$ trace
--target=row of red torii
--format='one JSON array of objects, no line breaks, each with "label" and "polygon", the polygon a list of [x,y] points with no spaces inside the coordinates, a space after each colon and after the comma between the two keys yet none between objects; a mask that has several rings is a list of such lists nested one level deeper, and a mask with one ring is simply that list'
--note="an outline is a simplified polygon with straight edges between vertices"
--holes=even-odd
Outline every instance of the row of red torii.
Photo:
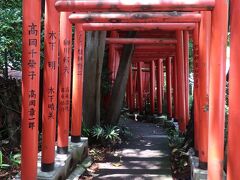
[{"label": "row of red torii", "polygon": [[[156,50],[151,49],[151,53],[147,53],[146,44],[151,44],[152,39],[136,39],[135,44],[144,44],[136,46],[132,61],[138,64],[140,70],[142,61],[148,61],[151,70],[150,77],[154,77],[155,70],[154,63],[157,63],[157,84],[161,87],[160,78],[162,70],[161,59],[166,59],[167,75],[171,74],[171,67],[173,67],[172,78],[168,77],[168,94],[173,89],[173,96],[174,112],[172,116],[178,120],[181,132],[185,132],[189,116],[188,107],[187,56],[188,37],[194,41],[194,128],[195,150],[199,152],[200,162],[208,164],[208,178],[218,180],[223,178],[225,102],[225,73],[228,18],[228,2],[223,0],[153,0],[90,0],[46,0],[45,4],[44,49],[44,83],[43,108],[42,118],[43,122],[42,145],[42,171],[48,171],[54,168],[55,153],[56,115],[58,116],[57,139],[57,153],[68,153],[68,144],[70,111],[72,111],[70,135],[72,142],[79,142],[81,135],[82,96],[84,57],[85,39],[85,31],[99,30],[110,31],[137,31],[158,30],[165,31],[165,35],[169,32],[174,32],[176,39],[167,39],[163,36],[157,37],[165,39],[155,39],[155,44],[164,44],[163,47],[157,46]],[[22,154],[21,179],[37,179],[38,129],[39,101],[40,42],[41,0],[23,0],[23,58],[22,111],[22,135],[21,140]],[[240,175],[240,162],[234,159],[240,159],[240,143],[237,138],[240,118],[238,104],[240,100],[238,93],[240,89],[239,80],[240,75],[238,70],[237,51],[240,47],[238,42],[240,26],[237,19],[240,6],[240,2],[236,0],[231,0],[231,57],[229,111],[228,160],[227,179],[237,179]],[[133,43],[133,39],[125,39],[110,37],[109,42],[111,47],[114,42],[114,48],[124,43]],[[71,64],[72,40],[72,24],[75,24],[74,49],[73,65]],[[70,93],[72,89],[72,109],[70,109]],[[150,91],[153,91],[153,83],[151,83]],[[151,102],[153,102],[153,93],[151,93]],[[161,97],[159,89],[157,97]],[[143,91],[139,92],[141,98]],[[160,105],[157,110],[161,112]],[[73,72],[71,72],[71,66],[73,66]]]},{"label": "row of red torii", "polygon": [[[131,112],[138,109],[141,115],[144,110],[144,104],[150,100],[151,112],[153,115],[155,112],[155,97],[157,93],[157,114],[162,115],[162,105],[163,99],[166,95],[167,105],[168,117],[170,120],[173,116],[172,97],[172,88],[177,86],[177,62],[175,59],[176,45],[177,41],[176,39],[176,31],[165,32],[167,31],[156,31],[138,32],[137,37],[131,39],[127,38],[123,38],[125,34],[120,34],[115,31],[111,31],[110,38],[106,39],[107,43],[110,43],[109,52],[109,61],[108,68],[112,74],[110,78],[113,82],[116,77],[117,70],[119,65],[120,57],[119,45],[113,44],[112,43],[124,44],[131,43],[135,44],[136,48],[132,57],[132,66],[130,69],[126,95],[126,101],[130,111]],[[186,124],[189,118],[189,110],[188,103],[189,99],[188,94],[189,89],[188,76],[189,37],[189,33],[186,29],[182,34],[184,43],[182,49],[187,51],[182,51],[184,58],[184,65],[185,87],[185,98]],[[166,94],[164,92],[164,67],[165,65],[166,77]],[[174,104],[177,104],[177,91],[174,91]],[[195,16],[198,23],[200,20],[200,14],[188,14]],[[182,132],[186,125],[181,124]],[[154,38],[155,37],[162,37],[162,39]],[[173,88],[174,90],[178,88]],[[172,39],[165,39],[170,38]]]}]

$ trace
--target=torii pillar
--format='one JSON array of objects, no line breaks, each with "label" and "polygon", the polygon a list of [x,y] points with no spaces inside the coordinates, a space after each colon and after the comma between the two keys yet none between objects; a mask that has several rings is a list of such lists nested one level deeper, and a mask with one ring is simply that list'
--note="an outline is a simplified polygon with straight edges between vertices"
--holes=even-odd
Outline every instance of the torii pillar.
[{"label": "torii pillar", "polygon": [[85,39],[85,31],[83,31],[81,24],[76,24],[75,27],[75,32],[74,53],[73,69],[72,98],[72,109],[71,138],[71,142],[77,143],[80,142],[81,138],[82,120],[82,109],[83,89],[83,85],[84,65],[84,59]]},{"label": "torii pillar", "polygon": [[142,62],[139,62],[137,65],[137,71],[138,75],[137,73],[138,81],[138,96],[139,110],[140,114],[143,113],[143,87],[142,72]]},{"label": "torii pillar", "polygon": [[197,155],[198,155],[199,147],[199,124],[200,120],[199,115],[199,78],[199,27],[197,23],[196,26],[196,27],[193,32],[194,56],[193,64],[194,74],[194,147]]},{"label": "torii pillar", "polygon": [[129,100],[129,109],[130,113],[133,113],[134,109],[134,105],[133,94],[133,76],[132,69],[132,65],[130,65],[129,72],[128,84],[128,88],[129,96],[128,94]]},{"label": "torii pillar", "polygon": [[157,109],[158,115],[162,115],[162,77],[161,79],[162,73],[162,69],[161,71],[162,65],[162,59],[158,59],[157,62],[157,105],[158,105]]},{"label": "torii pillar", "polygon": [[211,36],[210,69],[210,77],[209,100],[209,141],[208,143],[210,148],[208,148],[208,178],[212,180],[217,180],[223,178],[223,171],[224,149],[224,137],[225,115],[225,100],[226,78],[226,52],[228,25],[228,1],[224,0],[216,0],[215,3],[215,7],[212,12],[212,25]]},{"label": "torii pillar", "polygon": [[173,91],[173,96],[174,112],[174,119],[176,122],[179,118],[178,111],[178,88],[177,73],[177,59],[178,58],[174,57],[173,62],[173,82],[174,86]]},{"label": "torii pillar", "polygon": [[200,119],[199,124],[199,150],[200,168],[205,169],[207,169],[208,149],[208,133],[209,111],[209,63],[210,53],[211,31],[211,12],[209,11],[204,11],[206,12],[202,12],[202,20],[200,24],[199,43],[199,97],[199,115]]},{"label": "torii pillar", "polygon": [[68,152],[68,141],[69,131],[70,111],[70,101],[71,79],[71,68],[72,62],[71,64],[72,46],[72,25],[69,21],[68,18],[70,14],[71,13],[61,12],[60,15],[60,54],[59,72],[58,103],[58,130],[57,149],[57,153],[62,154],[67,154]]},{"label": "torii pillar", "polygon": [[[41,30],[40,32],[41,24],[41,1],[39,0],[31,1],[33,0],[23,0],[23,21],[22,58],[22,116],[21,127],[22,131],[21,136],[21,179],[36,179],[37,175],[38,144],[38,130],[39,108],[39,85],[40,63],[40,40]],[[29,11],[29,7],[34,8]]]},{"label": "torii pillar", "polygon": [[167,116],[170,121],[172,118],[172,85],[171,81],[172,77],[171,78],[172,72],[170,71],[172,71],[171,67],[172,63],[171,62],[172,58],[170,57],[169,56],[166,60],[166,78],[167,94]]},{"label": "torii pillar", "polygon": [[231,29],[231,45],[230,43],[231,49],[230,51],[231,55],[230,67],[229,88],[229,110],[228,133],[228,147],[227,170],[227,180],[234,180],[240,178],[240,160],[239,162],[240,156],[240,143],[239,138],[240,120],[239,122],[240,116],[239,106],[240,98],[239,94],[240,90],[240,83],[239,79],[240,75],[239,66],[240,68],[239,53],[240,46],[239,42],[240,36],[239,31],[240,33],[239,15],[240,1],[236,0],[232,0],[231,3],[231,25],[230,23]]},{"label": "torii pillar", "polygon": [[44,172],[48,172],[54,170],[55,158],[55,153],[56,131],[57,107],[57,99],[58,77],[58,60],[59,44],[58,46],[59,38],[59,21],[60,13],[56,11],[55,6],[55,0],[49,0],[45,2],[45,25],[44,48],[44,56],[45,58],[44,63],[43,98],[42,126],[42,161],[41,170]]},{"label": "torii pillar", "polygon": [[189,33],[188,31],[184,31],[184,63],[185,79],[185,100],[186,104],[185,102],[186,108],[186,125],[188,124],[189,120],[189,113],[190,115],[189,108]]},{"label": "torii pillar", "polygon": [[151,70],[150,75],[150,97],[151,113],[154,114],[155,112],[155,62],[153,61],[151,61],[150,66],[150,72]]},{"label": "torii pillar", "polygon": [[178,91],[178,102],[179,120],[180,130],[183,134],[186,130],[186,115],[185,96],[185,86],[184,61],[184,57],[183,38],[183,31],[177,31],[177,66],[178,70],[177,68]]}]

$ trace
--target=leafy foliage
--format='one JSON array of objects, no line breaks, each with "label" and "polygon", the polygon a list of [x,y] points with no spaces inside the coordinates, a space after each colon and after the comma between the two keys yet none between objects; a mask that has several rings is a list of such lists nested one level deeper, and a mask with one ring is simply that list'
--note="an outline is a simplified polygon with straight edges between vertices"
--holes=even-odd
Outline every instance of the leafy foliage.
[{"label": "leafy foliage", "polygon": [[119,127],[115,126],[112,126],[108,125],[110,126],[105,126],[105,136],[104,138],[108,141],[115,142],[119,140],[120,140],[119,135],[119,131],[120,131]]},{"label": "leafy foliage", "polygon": [[10,158],[11,162],[15,165],[20,165],[21,163],[21,154],[20,153],[14,154],[11,152],[10,154]]},{"label": "leafy foliage", "polygon": [[102,127],[98,126],[97,126],[93,128],[92,131],[92,136],[96,138],[98,140],[104,137],[105,131]]},{"label": "leafy foliage", "polygon": [[109,126],[96,126],[90,129],[87,128],[83,128],[83,136],[85,136],[89,138],[89,143],[92,144],[98,144],[104,146],[110,146],[123,143],[122,142],[122,140],[127,139],[127,137],[131,136],[131,133],[129,129],[128,128],[115,126],[107,125]]},{"label": "leafy foliage", "polygon": [[0,168],[6,168],[10,166],[9,164],[4,164],[3,161],[3,155],[1,150],[0,153]]},{"label": "leafy foliage", "polygon": [[172,150],[171,155],[171,160],[172,164],[171,167],[173,175],[173,177],[181,179],[187,179],[190,175],[189,152],[188,154],[188,152],[191,147],[193,144],[193,137],[189,137],[190,131],[191,131],[193,127],[191,123],[188,125],[186,134],[181,134],[175,126],[172,121],[166,121],[165,127],[167,130],[168,137],[169,141],[169,146]]},{"label": "leafy foliage", "polygon": [[3,162],[3,154],[1,150],[0,153],[0,169],[6,169],[10,167],[12,166],[10,165],[17,166],[21,164],[21,155],[20,153],[16,154],[13,154],[11,151],[10,155],[9,160],[10,158],[10,164],[7,164]]},{"label": "leafy foliage", "polygon": [[3,67],[4,61],[8,60],[10,66],[15,69],[20,69],[21,61],[22,36],[22,1],[18,0],[9,0],[7,1],[0,1],[0,67],[4,68]]}]

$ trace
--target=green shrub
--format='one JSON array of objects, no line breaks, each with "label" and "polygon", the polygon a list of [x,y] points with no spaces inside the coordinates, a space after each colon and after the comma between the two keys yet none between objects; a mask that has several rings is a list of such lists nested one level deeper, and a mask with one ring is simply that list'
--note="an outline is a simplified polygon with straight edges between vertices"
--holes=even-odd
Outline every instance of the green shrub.
[{"label": "green shrub", "polygon": [[125,127],[121,127],[108,125],[109,126],[96,126],[90,129],[86,128],[83,127],[83,133],[82,135],[89,138],[89,142],[90,144],[108,146],[114,145],[122,142],[122,139],[126,139],[127,137],[131,136],[130,130],[129,129]]},{"label": "green shrub", "polygon": [[0,153],[0,169],[5,169],[9,167],[11,166],[8,164],[4,164],[3,161],[3,155],[1,150]]},{"label": "green shrub", "polygon": [[103,139],[104,135],[105,135],[105,131],[102,127],[98,126],[97,126],[93,128],[91,132],[92,132],[92,136],[96,138],[98,140]]},{"label": "green shrub", "polygon": [[108,141],[115,143],[118,141],[122,140],[121,139],[119,136],[120,128],[116,126],[105,126],[104,129],[105,129],[105,133],[103,138]]}]

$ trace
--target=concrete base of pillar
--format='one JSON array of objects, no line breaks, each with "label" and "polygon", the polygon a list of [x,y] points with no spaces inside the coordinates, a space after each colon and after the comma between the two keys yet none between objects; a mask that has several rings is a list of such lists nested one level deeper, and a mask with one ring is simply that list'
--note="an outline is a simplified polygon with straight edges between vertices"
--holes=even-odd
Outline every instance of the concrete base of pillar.
[{"label": "concrete base of pillar", "polygon": [[199,168],[199,158],[193,155],[191,155],[189,156],[189,160],[191,167],[191,179],[194,180],[207,180],[207,170],[203,170]]},{"label": "concrete base of pillar", "polygon": [[56,152],[55,162],[55,166],[54,171],[49,172],[45,172],[41,171],[41,152],[39,153],[38,160],[38,175],[37,179],[42,180],[53,180],[66,179],[69,175],[77,166],[79,164],[85,160],[88,156],[88,139],[83,137],[81,138],[81,142],[77,143],[72,143],[70,140],[71,138],[69,137],[69,153],[67,154],[57,154]]},{"label": "concrete base of pillar", "polygon": [[[191,167],[191,180],[207,180],[208,178],[208,171],[200,168],[199,167],[200,164],[199,159],[198,157],[194,156],[194,153],[188,153],[190,154],[189,159],[189,160]],[[223,180],[226,180],[226,175],[224,172],[224,176]]]},{"label": "concrete base of pillar", "polygon": [[[38,174],[37,179],[40,180],[56,180],[67,179],[70,173],[78,166],[88,158],[88,138],[84,137],[81,137],[81,142],[77,143],[72,143],[71,141],[71,137],[69,137],[69,147],[68,154],[57,154],[57,146],[56,148],[56,152],[54,170],[49,172],[43,172],[41,169],[41,151],[38,155],[38,161],[37,163],[38,167],[38,171],[37,169]],[[15,179],[20,180],[20,174],[18,174]]]}]

